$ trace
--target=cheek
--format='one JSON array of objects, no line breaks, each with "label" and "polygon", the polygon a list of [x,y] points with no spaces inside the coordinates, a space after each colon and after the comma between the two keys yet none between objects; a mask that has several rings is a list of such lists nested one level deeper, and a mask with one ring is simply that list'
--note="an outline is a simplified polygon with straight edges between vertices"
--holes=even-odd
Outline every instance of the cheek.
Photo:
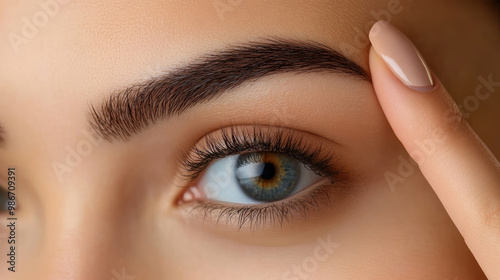
[{"label": "cheek", "polygon": [[[282,246],[274,244],[248,244],[225,238],[207,231],[193,230],[181,222],[170,218],[158,232],[169,231],[169,238],[154,234],[150,237],[157,246],[153,251],[154,261],[168,265],[163,265],[165,274],[182,276],[195,269],[207,273],[215,273],[223,279],[236,277],[240,279],[259,279],[265,276],[270,279],[295,279],[292,277],[315,277],[329,279],[334,275],[340,278],[357,278],[364,276],[374,279],[382,279],[388,275],[399,275],[405,279],[421,279],[427,275],[432,275],[444,279],[452,279],[457,275],[479,276],[480,271],[475,271],[473,259],[432,191],[418,172],[393,192],[384,184],[366,184],[356,189],[341,207],[341,215],[335,210],[330,211],[331,225],[322,220],[323,228],[303,232],[309,237],[304,240]],[[286,238],[287,231],[277,230],[269,235],[262,234],[261,239],[272,239],[275,234],[280,238]]]},{"label": "cheek", "polygon": [[[212,234],[206,231],[187,230],[186,226],[175,221],[169,221],[165,228],[169,230],[168,240],[160,236],[154,234],[150,237],[157,246],[150,253],[152,262],[158,262],[158,267],[162,267],[165,275],[177,275],[179,279],[203,279],[203,275],[217,275],[218,279],[289,279],[281,277],[288,274],[293,275],[294,267],[301,266],[306,258],[316,263],[314,270],[306,274],[310,276],[316,273],[321,264],[326,264],[328,259],[332,258],[338,244],[328,237],[321,233],[315,233],[319,241],[314,239],[309,242],[285,246],[275,245],[264,245],[246,244]],[[282,236],[286,238],[286,231],[282,231]],[[319,255],[320,260],[316,260],[315,255]]]},{"label": "cheek", "polygon": [[[330,264],[332,271],[341,272],[358,277],[363,274],[375,279],[383,279],[387,273],[400,275],[403,279],[421,279],[426,275],[432,275],[440,279],[453,279],[458,275],[481,275],[470,252],[436,196],[419,171],[416,168],[412,175],[405,177],[405,181],[399,184],[393,190],[382,180],[357,186],[349,200],[344,207],[345,211],[342,222],[328,230],[334,235],[334,239],[341,245],[336,255],[337,261]],[[398,171],[399,161],[395,161],[390,167]]]}]

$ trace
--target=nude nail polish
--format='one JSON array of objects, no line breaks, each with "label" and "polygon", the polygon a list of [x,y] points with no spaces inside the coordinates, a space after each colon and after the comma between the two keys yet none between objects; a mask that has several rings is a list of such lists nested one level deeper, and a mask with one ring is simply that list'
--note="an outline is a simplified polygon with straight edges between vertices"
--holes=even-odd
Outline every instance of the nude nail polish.
[{"label": "nude nail polish", "polygon": [[369,38],[376,53],[382,58],[392,71],[399,79],[403,84],[412,89],[419,91],[431,91],[434,87],[434,82],[430,71],[422,56],[412,42],[400,31],[386,21],[379,21],[374,25],[370,31]]}]

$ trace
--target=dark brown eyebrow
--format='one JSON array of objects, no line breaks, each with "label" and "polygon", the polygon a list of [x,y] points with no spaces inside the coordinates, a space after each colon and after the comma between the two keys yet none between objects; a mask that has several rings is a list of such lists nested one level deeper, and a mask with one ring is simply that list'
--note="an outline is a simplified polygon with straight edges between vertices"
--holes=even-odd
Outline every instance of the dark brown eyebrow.
[{"label": "dark brown eyebrow", "polygon": [[362,80],[370,82],[370,77],[366,70],[336,51],[325,45],[313,42],[277,39],[269,39],[260,41],[234,45],[210,54],[205,55],[191,63],[171,71],[159,77],[140,83],[132,85],[122,91],[113,93],[102,103],[96,106],[90,105],[89,120],[91,126],[99,136],[110,141],[114,139],[126,140],[151,125],[170,116],[179,114],[196,105],[213,99],[228,91],[237,87],[248,81],[254,81],[268,75],[293,72],[297,73],[326,72],[349,75]]}]

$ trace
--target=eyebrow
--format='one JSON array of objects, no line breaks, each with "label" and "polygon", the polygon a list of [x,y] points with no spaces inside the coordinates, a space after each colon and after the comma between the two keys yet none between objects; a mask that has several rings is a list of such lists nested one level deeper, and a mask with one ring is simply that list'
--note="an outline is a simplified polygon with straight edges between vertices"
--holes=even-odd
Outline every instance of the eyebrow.
[{"label": "eyebrow", "polygon": [[132,135],[137,134],[149,126],[174,115],[178,115],[190,108],[213,99],[247,82],[256,80],[266,76],[283,73],[298,73],[327,72],[351,76],[364,81],[371,82],[368,72],[348,58],[327,46],[316,42],[278,39],[267,39],[265,40],[232,45],[227,48],[202,56],[190,63],[160,76],[143,82],[134,84],[121,91],[114,92],[101,103],[96,106],[89,105],[89,123],[93,130],[102,138],[109,141],[120,139],[124,141],[128,140]]}]

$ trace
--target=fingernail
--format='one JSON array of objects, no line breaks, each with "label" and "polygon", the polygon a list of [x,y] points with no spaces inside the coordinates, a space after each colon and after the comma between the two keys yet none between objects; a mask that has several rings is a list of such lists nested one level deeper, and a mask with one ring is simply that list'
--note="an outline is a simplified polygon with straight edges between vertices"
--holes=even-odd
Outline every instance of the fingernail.
[{"label": "fingernail", "polygon": [[370,40],[375,51],[385,62],[402,83],[412,89],[419,91],[431,91],[434,87],[434,82],[430,71],[422,56],[412,42],[400,31],[386,21],[379,21],[371,28],[369,35]]}]

